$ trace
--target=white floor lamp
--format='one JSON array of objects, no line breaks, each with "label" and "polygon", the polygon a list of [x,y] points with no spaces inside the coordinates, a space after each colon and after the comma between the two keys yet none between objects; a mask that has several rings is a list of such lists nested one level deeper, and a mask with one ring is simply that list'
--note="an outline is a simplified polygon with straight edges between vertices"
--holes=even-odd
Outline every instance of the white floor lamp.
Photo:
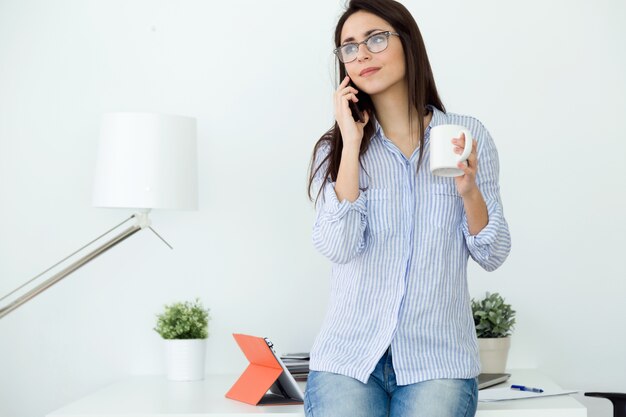
[{"label": "white floor lamp", "polygon": [[[6,315],[112,247],[144,228],[149,228],[156,234],[147,215],[153,209],[197,210],[197,155],[196,120],[190,117],[149,113],[108,113],[103,115],[102,120],[93,195],[93,205],[97,207],[126,208],[138,210],[135,214],[0,299],[0,319]],[[82,250],[131,219],[135,219],[135,223],[33,288],[22,294],[25,288]]]}]

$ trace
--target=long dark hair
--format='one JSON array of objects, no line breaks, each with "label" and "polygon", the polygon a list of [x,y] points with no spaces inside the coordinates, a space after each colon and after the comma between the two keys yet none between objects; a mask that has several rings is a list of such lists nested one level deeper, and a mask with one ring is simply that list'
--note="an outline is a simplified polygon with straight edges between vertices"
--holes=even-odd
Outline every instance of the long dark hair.
[{"label": "long dark hair", "polygon": [[[374,14],[387,21],[399,35],[404,52],[405,67],[409,98],[407,111],[409,116],[409,132],[413,131],[411,109],[417,109],[419,130],[420,146],[417,170],[422,162],[424,142],[424,118],[427,114],[426,105],[430,104],[445,113],[445,109],[439,97],[421,33],[412,15],[403,5],[393,0],[350,0],[346,10],[339,19],[335,31],[334,37],[335,47],[339,46],[341,42],[341,31],[346,20],[357,11],[365,11]],[[340,164],[343,145],[341,133],[336,121],[333,126],[319,139],[314,148],[309,171],[308,196],[312,201],[311,190],[314,179],[320,169],[328,161],[323,183],[327,180],[336,181]],[[374,132],[374,124],[372,119],[377,116],[370,95],[359,89],[359,107],[370,114],[370,119],[364,128],[364,132],[360,147],[359,160],[361,165],[363,155],[367,150]],[[330,152],[316,167],[315,161],[318,150],[325,145],[329,145]],[[343,65],[336,58],[339,80],[343,80],[347,74]],[[320,187],[315,202],[324,188]]]}]

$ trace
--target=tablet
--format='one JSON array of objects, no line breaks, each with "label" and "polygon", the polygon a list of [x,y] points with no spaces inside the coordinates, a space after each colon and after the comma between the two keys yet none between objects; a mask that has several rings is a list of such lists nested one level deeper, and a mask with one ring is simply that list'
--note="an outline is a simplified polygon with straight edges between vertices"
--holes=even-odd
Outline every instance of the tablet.
[{"label": "tablet", "polygon": [[304,395],[298,384],[278,355],[274,350],[273,343],[267,338],[264,339],[273,355],[282,368],[283,372],[270,388],[270,392],[290,398],[299,401],[304,401]]},{"label": "tablet", "polygon": [[511,375],[507,373],[481,373],[478,377],[478,390],[482,389],[496,385],[507,381]]}]

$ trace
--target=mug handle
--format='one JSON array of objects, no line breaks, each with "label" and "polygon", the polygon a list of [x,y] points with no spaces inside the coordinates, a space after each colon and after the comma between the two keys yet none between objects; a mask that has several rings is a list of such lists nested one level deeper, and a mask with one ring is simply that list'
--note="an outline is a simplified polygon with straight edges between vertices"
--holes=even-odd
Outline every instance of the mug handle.
[{"label": "mug handle", "polygon": [[467,132],[463,131],[460,131],[458,135],[459,137],[463,132],[465,135],[465,146],[463,152],[460,156],[459,158],[459,162],[462,162],[467,160],[471,152],[472,148],[473,140],[472,138],[468,138]]}]

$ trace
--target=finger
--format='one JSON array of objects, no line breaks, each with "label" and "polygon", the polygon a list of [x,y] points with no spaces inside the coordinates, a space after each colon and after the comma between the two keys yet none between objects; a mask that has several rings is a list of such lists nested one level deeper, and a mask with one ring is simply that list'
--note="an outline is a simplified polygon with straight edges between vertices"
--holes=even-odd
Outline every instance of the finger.
[{"label": "finger", "polygon": [[335,98],[335,106],[338,107],[343,106],[345,105],[341,103],[343,102],[347,102],[346,103],[350,100],[355,101],[353,102],[358,102],[359,100],[354,93],[347,93],[349,94],[341,95],[336,95]]},{"label": "finger", "polygon": [[358,94],[358,90],[355,89],[351,87],[346,87],[346,88],[339,90],[338,90],[334,93],[336,98],[337,97],[339,98],[351,93],[352,94]]},{"label": "finger", "polygon": [[470,177],[473,177],[473,171],[469,165],[468,163],[467,165],[461,162],[458,162],[457,164],[457,168],[461,169],[464,173],[466,175]]},{"label": "finger", "polygon": [[347,93],[350,92],[357,94],[358,92],[359,91],[355,88],[351,86],[348,86],[339,91],[340,95],[341,93],[342,95]]},{"label": "finger", "polygon": [[467,165],[474,173],[475,174],[477,170],[478,165],[478,161],[476,157],[471,157],[466,160],[467,164]]},{"label": "finger", "polygon": [[452,139],[452,143],[456,145],[462,149],[464,149],[465,145],[465,137],[463,132],[459,138],[454,138]]},{"label": "finger", "polygon": [[349,115],[351,115],[351,111],[349,107],[348,98],[342,98],[345,96],[335,95],[334,100],[335,113],[335,117],[339,120],[339,119],[343,119]]},{"label": "finger", "polygon": [[345,88],[348,84],[350,80],[349,76],[347,75],[346,75],[340,84],[338,89],[340,89]]},{"label": "finger", "polygon": [[467,163],[467,167],[468,169],[471,173],[472,178],[475,178],[477,173],[477,160],[474,162],[473,163],[468,160]]},{"label": "finger", "polygon": [[355,121],[358,124],[366,125],[368,123],[369,119],[369,112],[366,110],[365,109],[362,113],[363,117],[363,122]]},{"label": "finger", "polygon": [[478,159],[476,153],[472,152],[469,156],[467,160],[473,167],[477,166]]},{"label": "finger", "polygon": [[339,103],[341,108],[343,109],[343,116],[348,116],[352,117],[352,112],[349,105],[349,101],[359,102],[355,95],[351,93],[350,94],[343,96],[340,98],[341,102]]},{"label": "finger", "polygon": [[462,131],[460,135],[457,139],[457,137],[454,138],[455,141],[462,141],[464,144],[465,138],[465,136],[463,132]]},{"label": "finger", "polygon": [[452,143],[455,145],[454,148],[454,152],[457,154],[462,154],[464,150],[465,146],[465,140],[462,134],[461,137],[452,139]]},{"label": "finger", "polygon": [[359,100],[354,93],[350,93],[343,95],[340,97],[346,101],[352,100],[350,101],[358,102]]},{"label": "finger", "polygon": [[477,142],[474,138],[472,145],[472,150],[468,158],[468,162],[469,160],[472,164],[472,166],[477,166],[477,159],[478,161],[477,152]]}]

